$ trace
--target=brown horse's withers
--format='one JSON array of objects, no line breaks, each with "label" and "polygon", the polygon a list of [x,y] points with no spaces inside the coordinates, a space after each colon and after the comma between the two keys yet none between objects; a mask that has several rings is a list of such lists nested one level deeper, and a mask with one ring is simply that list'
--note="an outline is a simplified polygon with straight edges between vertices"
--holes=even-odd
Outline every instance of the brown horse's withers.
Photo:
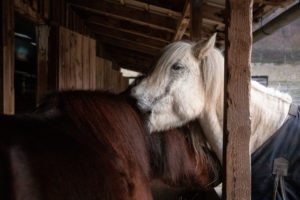
[{"label": "brown horse's withers", "polygon": [[204,158],[198,159],[194,150],[188,140],[188,136],[175,129],[169,132],[149,134],[144,127],[142,118],[132,101],[125,95],[113,95],[104,93],[86,92],[66,92],[53,95],[33,114],[18,116],[0,116],[0,199],[68,199],[77,200],[109,199],[113,200],[122,199],[152,199],[150,187],[150,180],[159,179],[171,186],[193,189],[206,189],[213,186],[218,181],[218,170],[214,170],[219,164],[215,157],[208,152],[203,152]]}]

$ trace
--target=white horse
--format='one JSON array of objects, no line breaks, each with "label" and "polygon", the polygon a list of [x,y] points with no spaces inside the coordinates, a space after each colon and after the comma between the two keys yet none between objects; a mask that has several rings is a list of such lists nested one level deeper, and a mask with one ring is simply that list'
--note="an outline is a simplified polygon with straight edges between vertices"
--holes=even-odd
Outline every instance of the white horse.
[{"label": "white horse", "polygon": [[[214,47],[215,44],[216,34],[208,40],[195,43],[179,41],[171,44],[166,47],[157,62],[153,72],[132,89],[132,95],[137,99],[139,108],[148,114],[148,127],[151,132],[160,131],[179,126],[193,119],[198,119],[203,130],[198,132],[192,131],[193,146],[197,152],[200,142],[200,132],[204,133],[210,145],[217,155],[220,161],[222,161],[223,130],[223,107],[224,69],[224,58],[220,51]],[[296,110],[291,118],[290,108],[292,101],[291,96],[263,86],[253,80],[251,83],[250,100],[251,129],[250,144],[250,150],[252,162],[252,195],[257,199],[272,199],[276,198],[278,182],[280,182],[283,199],[287,196],[290,199],[299,199],[300,195],[300,169],[299,165],[300,159],[300,115],[297,106],[291,106]],[[292,172],[288,171],[287,183],[288,191],[286,196],[283,181],[283,176],[286,176],[288,169],[281,169],[283,161],[285,165],[289,162],[288,167]],[[274,168],[276,161],[281,162],[278,169],[283,171],[276,171],[274,176]]]},{"label": "white horse", "polygon": [[[181,41],[173,43],[167,46],[158,60],[153,72],[132,90],[132,95],[137,99],[139,107],[149,114],[148,126],[151,132],[165,130],[170,128],[179,126],[193,119],[197,118],[201,125],[204,133],[221,162],[222,158],[223,128],[223,102],[224,74],[224,58],[220,51],[214,47],[216,38],[216,34],[208,40],[195,43],[185,42]],[[250,153],[252,153],[274,134],[276,130],[280,128],[287,118],[292,98],[287,94],[282,93],[273,89],[267,88],[252,80],[251,87],[250,109],[251,121]]]}]

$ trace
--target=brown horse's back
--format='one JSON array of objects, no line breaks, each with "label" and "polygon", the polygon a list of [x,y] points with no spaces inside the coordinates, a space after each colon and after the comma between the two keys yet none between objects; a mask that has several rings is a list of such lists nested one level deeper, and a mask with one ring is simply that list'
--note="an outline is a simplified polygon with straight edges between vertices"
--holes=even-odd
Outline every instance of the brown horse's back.
[{"label": "brown horse's back", "polygon": [[[92,105],[88,103],[86,97],[68,95],[61,98],[56,106],[65,108],[60,113],[50,117],[42,114],[16,117],[2,116],[0,120],[0,144],[1,148],[0,161],[0,176],[6,179],[1,183],[2,189],[0,196],[17,199],[89,199],[149,199],[151,196],[148,185],[147,175],[140,168],[149,166],[139,166],[140,163],[147,163],[147,154],[141,155],[146,152],[140,127],[130,123],[141,123],[130,118],[129,107],[117,104],[118,99],[98,97],[100,101]],[[132,150],[132,145],[140,145],[139,155]],[[64,105],[65,98],[73,98],[71,102]],[[108,118],[107,113],[113,110],[120,113],[111,113]],[[136,127],[133,131],[125,130]],[[137,185],[138,180],[144,180]]]},{"label": "brown horse's back", "polygon": [[38,108],[34,114],[19,116],[0,116],[0,199],[28,199],[32,200],[41,199],[51,199],[94,200],[98,199],[113,200],[141,200],[152,199],[149,183],[153,179],[159,179],[171,186],[195,189],[203,189],[211,186],[218,181],[218,173],[212,169],[219,164],[207,151],[207,159],[199,160],[204,162],[197,162],[195,151],[187,140],[188,136],[177,130],[170,131],[162,133],[150,134],[144,129],[142,118],[134,104],[127,96],[90,92],[63,92],[51,96]]}]

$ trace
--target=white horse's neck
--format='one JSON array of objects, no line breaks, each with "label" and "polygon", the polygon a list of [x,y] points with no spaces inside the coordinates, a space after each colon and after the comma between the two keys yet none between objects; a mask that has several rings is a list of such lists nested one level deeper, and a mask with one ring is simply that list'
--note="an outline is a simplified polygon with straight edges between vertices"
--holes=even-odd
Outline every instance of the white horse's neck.
[{"label": "white horse's neck", "polygon": [[[255,82],[252,82],[251,93],[250,106],[251,124],[250,149],[250,153],[252,153],[277,131],[276,130],[280,128],[285,121],[288,114],[289,108],[292,100],[290,96],[279,92],[269,88],[265,88],[265,87]],[[217,102],[215,102],[214,106],[209,107],[199,116],[199,120],[202,127],[205,135],[212,148],[217,155],[220,161],[222,161],[223,143],[223,95],[221,95]]]},{"label": "white horse's neck", "polygon": [[282,93],[273,89],[264,87],[256,82],[252,82],[250,109],[251,121],[250,153],[252,153],[259,147],[268,139],[282,126],[286,119],[288,115],[290,105],[292,101],[291,97],[287,94]]}]

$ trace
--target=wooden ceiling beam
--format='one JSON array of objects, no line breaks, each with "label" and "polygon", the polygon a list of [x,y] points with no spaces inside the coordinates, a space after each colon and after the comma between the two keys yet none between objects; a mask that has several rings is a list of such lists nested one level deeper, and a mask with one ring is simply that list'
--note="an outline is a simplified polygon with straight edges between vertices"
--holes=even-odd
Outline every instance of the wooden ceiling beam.
[{"label": "wooden ceiling beam", "polygon": [[[167,8],[151,4],[148,3],[135,0],[123,0],[123,2],[119,2],[123,5],[127,5],[130,7],[135,7],[139,9],[146,10],[151,13],[160,13],[158,14],[169,16],[173,18],[178,19],[180,18],[181,14],[180,12],[177,12]],[[152,3],[152,1],[148,1],[151,3]]]},{"label": "wooden ceiling beam", "polygon": [[203,21],[204,23],[215,24],[219,26],[220,27],[224,28],[225,26],[225,7],[224,9],[214,6],[203,3],[202,8],[202,13]]},{"label": "wooden ceiling beam", "polygon": [[186,1],[182,15],[182,16],[178,23],[176,31],[173,38],[173,41],[181,40],[182,38],[182,37],[186,31],[187,27],[189,26],[190,20],[190,7],[191,5],[190,0],[186,0]]},{"label": "wooden ceiling beam", "polygon": [[160,52],[160,48],[155,47],[139,43],[134,42],[129,40],[123,39],[125,38],[120,38],[112,36],[101,34],[94,34],[94,38],[100,41],[104,44],[108,44],[124,48],[137,51],[140,52],[151,55],[156,55]]},{"label": "wooden ceiling beam", "polygon": [[87,24],[87,26],[90,30],[91,32],[96,34],[109,36],[117,38],[121,38],[127,40],[134,41],[132,42],[140,43],[151,46],[161,48],[167,45],[169,43],[156,40],[149,38],[143,36],[137,35],[123,31],[117,30],[113,28],[104,26],[103,25]]},{"label": "wooden ceiling beam", "polygon": [[79,8],[83,10],[87,10],[91,12],[100,14],[115,18],[133,22],[137,24],[150,26],[149,27],[174,33],[177,25],[177,20],[173,18],[152,13],[141,10],[136,9],[125,6],[119,5],[115,3],[110,3],[105,1],[91,0],[88,1],[84,0],[70,0],[68,1],[73,7]]},{"label": "wooden ceiling beam", "polygon": [[[126,37],[116,34],[112,29],[112,32],[102,31],[104,32],[93,32],[93,34],[97,39],[99,38],[106,37],[114,39],[121,41],[125,43],[128,43],[128,45],[132,44],[133,45],[137,45],[141,47],[145,47],[145,49],[154,50],[154,52],[158,51],[164,47],[163,45],[157,46],[154,45],[156,44],[146,43],[141,41],[137,41],[135,37],[135,36],[131,35],[127,35]],[[135,41],[134,39],[135,38]]]},{"label": "wooden ceiling beam", "polygon": [[113,28],[120,31],[123,31],[137,35],[143,36],[149,38],[164,42],[169,42],[171,41],[173,37],[173,33],[171,33],[167,31],[162,30],[154,29],[146,25],[142,25],[133,23],[129,21],[118,19],[113,18],[103,15],[96,15],[92,13],[88,12],[76,12],[81,15],[79,16],[83,19],[84,19],[87,24],[97,24],[108,27]]}]

